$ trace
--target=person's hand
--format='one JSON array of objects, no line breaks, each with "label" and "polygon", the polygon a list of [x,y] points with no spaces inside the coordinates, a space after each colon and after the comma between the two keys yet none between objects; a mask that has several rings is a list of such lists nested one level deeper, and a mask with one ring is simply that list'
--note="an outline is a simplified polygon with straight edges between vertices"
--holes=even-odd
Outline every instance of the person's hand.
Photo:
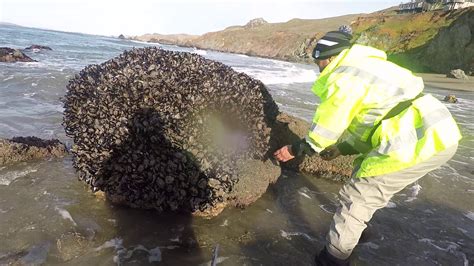
[{"label": "person's hand", "polygon": [[322,159],[327,161],[332,160],[341,155],[341,154],[338,148],[335,145],[333,146],[328,147],[319,154]]},{"label": "person's hand", "polygon": [[278,150],[273,154],[275,159],[281,162],[286,162],[296,157],[291,154],[291,145],[288,145],[283,147]]}]

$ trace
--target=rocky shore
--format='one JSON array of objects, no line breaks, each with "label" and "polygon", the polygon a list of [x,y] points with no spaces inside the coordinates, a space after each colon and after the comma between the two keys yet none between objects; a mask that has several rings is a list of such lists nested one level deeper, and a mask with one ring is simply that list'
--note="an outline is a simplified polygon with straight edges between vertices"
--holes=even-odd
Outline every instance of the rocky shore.
[{"label": "rocky shore", "polygon": [[32,45],[22,50],[20,49],[15,49],[7,47],[0,47],[0,62],[12,63],[17,62],[37,62],[37,61],[31,58],[23,52],[39,52],[48,50],[52,50],[50,47],[41,45]]},{"label": "rocky shore", "polygon": [[68,154],[66,147],[58,139],[46,140],[31,136],[29,137],[15,137],[11,139],[0,139],[0,166],[31,160],[53,158],[59,158]]},{"label": "rocky shore", "polygon": [[9,63],[14,62],[37,62],[31,58],[23,53],[22,51],[18,49],[14,49],[6,47],[0,47],[0,62],[5,62]]}]

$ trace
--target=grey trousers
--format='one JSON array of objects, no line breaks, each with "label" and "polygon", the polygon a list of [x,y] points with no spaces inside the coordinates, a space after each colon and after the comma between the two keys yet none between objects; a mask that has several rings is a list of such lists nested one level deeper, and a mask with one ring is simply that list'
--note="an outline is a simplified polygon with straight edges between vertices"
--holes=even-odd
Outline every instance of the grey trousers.
[{"label": "grey trousers", "polygon": [[339,192],[341,205],[334,215],[330,230],[327,236],[327,243],[326,247],[329,253],[340,259],[346,259],[351,255],[352,251],[357,244],[362,233],[366,227],[366,223],[371,219],[376,210],[385,207],[394,194],[400,191],[410,184],[415,182],[429,172],[441,166],[453,157],[457,149],[457,144],[439,153],[427,160],[409,168],[396,172],[384,175],[364,178],[353,178],[347,182]]}]

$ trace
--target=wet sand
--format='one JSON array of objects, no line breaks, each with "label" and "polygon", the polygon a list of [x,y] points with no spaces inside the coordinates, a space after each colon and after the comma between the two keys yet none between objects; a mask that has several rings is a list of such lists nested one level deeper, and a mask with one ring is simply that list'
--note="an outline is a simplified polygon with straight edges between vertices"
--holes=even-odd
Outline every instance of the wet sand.
[{"label": "wet sand", "polygon": [[447,78],[445,74],[425,73],[416,73],[416,75],[422,77],[424,81],[425,85],[433,88],[460,91],[467,91],[474,92],[474,76],[468,76],[470,79],[466,80],[451,78]]}]

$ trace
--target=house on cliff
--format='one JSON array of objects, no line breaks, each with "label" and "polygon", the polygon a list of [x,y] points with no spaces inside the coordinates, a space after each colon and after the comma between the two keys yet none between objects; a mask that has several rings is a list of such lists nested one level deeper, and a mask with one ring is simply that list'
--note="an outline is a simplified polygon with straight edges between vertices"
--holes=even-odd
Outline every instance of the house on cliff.
[{"label": "house on cliff", "polygon": [[470,7],[470,6],[474,6],[474,0],[443,0],[444,11],[445,10],[453,10]]},{"label": "house on cliff", "polygon": [[398,13],[416,13],[423,12],[428,10],[429,4],[424,1],[420,0],[415,1],[415,0],[410,1],[412,2],[405,3],[401,3],[399,6]]},{"label": "house on cliff", "polygon": [[411,0],[410,2],[404,3],[399,4],[398,14],[409,13],[417,13],[436,10],[454,10],[474,6],[474,0],[430,0],[432,1],[426,0]]}]

